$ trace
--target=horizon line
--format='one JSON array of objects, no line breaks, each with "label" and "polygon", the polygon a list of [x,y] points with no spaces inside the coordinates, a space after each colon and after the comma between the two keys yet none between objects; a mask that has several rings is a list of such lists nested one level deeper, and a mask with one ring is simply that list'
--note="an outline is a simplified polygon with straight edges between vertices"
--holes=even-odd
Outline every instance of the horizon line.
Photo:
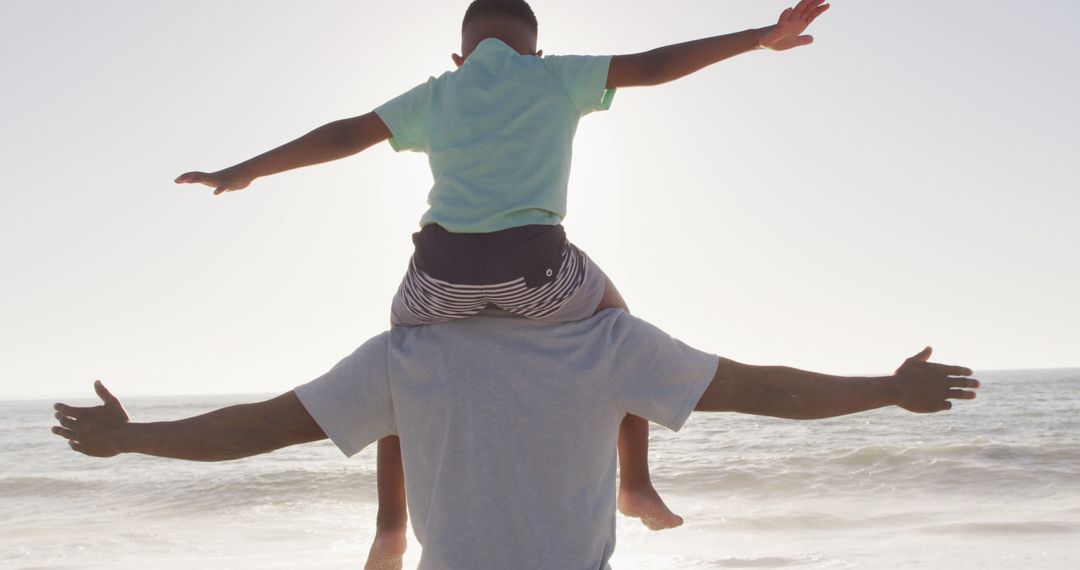
[{"label": "horizon line", "polygon": [[[283,392],[272,391],[268,392],[200,392],[164,394],[158,393],[135,393],[124,396],[124,399],[177,398],[252,396],[259,397],[268,396],[273,397],[281,394]],[[0,397],[0,404],[8,403],[42,401],[54,402],[62,399],[77,400],[92,400],[97,399],[92,390],[88,390],[89,394],[82,396],[61,395],[61,394],[6,397]],[[1030,368],[1014,368],[977,370],[975,376],[986,373],[997,374],[1015,372],[1025,372],[1080,371],[1080,366],[1066,366],[1062,367]]]}]

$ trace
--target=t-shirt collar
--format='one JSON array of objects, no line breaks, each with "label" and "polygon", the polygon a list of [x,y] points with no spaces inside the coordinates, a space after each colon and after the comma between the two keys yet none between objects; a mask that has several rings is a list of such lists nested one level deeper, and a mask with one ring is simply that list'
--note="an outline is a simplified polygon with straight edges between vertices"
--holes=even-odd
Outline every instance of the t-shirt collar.
[{"label": "t-shirt collar", "polygon": [[485,54],[488,52],[492,52],[509,50],[513,51],[513,48],[500,39],[493,37],[489,37],[480,41],[477,45],[472,54],[470,54],[470,59],[477,54]]}]

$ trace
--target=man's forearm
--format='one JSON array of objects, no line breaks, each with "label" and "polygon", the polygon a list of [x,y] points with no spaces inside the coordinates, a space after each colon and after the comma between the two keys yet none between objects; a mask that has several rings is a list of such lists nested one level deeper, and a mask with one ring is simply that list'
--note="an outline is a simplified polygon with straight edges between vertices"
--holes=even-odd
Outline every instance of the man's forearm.
[{"label": "man's forearm", "polygon": [[120,436],[120,447],[123,452],[136,453],[193,461],[226,461],[270,452],[287,446],[321,439],[326,437],[291,392],[275,399],[260,403],[231,406],[193,417],[175,421],[126,424]]},{"label": "man's forearm", "polygon": [[259,429],[261,422],[241,406],[233,406],[195,417],[174,421],[146,423],[132,423],[125,426],[121,436],[121,448],[124,452],[195,461],[221,461],[242,458],[274,450],[264,441],[260,441]]},{"label": "man's forearm", "polygon": [[698,409],[716,411],[727,411],[792,419],[818,419],[845,415],[883,407],[898,403],[894,379],[885,377],[846,377],[826,375],[782,366],[756,366],[743,364],[722,358],[713,384],[702,399]]}]

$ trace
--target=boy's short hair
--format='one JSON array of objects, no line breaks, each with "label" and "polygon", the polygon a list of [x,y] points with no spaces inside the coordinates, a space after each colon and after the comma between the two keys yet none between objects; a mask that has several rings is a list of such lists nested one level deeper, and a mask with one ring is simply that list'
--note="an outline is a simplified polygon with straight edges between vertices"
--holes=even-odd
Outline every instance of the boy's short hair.
[{"label": "boy's short hair", "polygon": [[510,17],[518,19],[527,24],[534,33],[538,33],[538,22],[532,9],[525,0],[474,0],[467,9],[462,24],[463,29],[470,22],[481,17],[492,16]]}]

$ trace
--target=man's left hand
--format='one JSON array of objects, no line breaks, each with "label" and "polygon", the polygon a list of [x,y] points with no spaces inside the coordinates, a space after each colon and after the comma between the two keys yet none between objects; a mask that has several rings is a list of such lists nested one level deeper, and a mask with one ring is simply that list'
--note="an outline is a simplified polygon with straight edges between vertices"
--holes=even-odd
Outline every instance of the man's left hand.
[{"label": "man's left hand", "polygon": [[71,448],[86,455],[98,457],[112,457],[122,452],[121,445],[124,429],[129,423],[129,418],[120,401],[110,393],[100,380],[94,383],[95,391],[102,401],[103,405],[92,407],[75,407],[60,403],[54,404],[55,416],[60,425],[52,428],[51,432],[67,439]]}]

